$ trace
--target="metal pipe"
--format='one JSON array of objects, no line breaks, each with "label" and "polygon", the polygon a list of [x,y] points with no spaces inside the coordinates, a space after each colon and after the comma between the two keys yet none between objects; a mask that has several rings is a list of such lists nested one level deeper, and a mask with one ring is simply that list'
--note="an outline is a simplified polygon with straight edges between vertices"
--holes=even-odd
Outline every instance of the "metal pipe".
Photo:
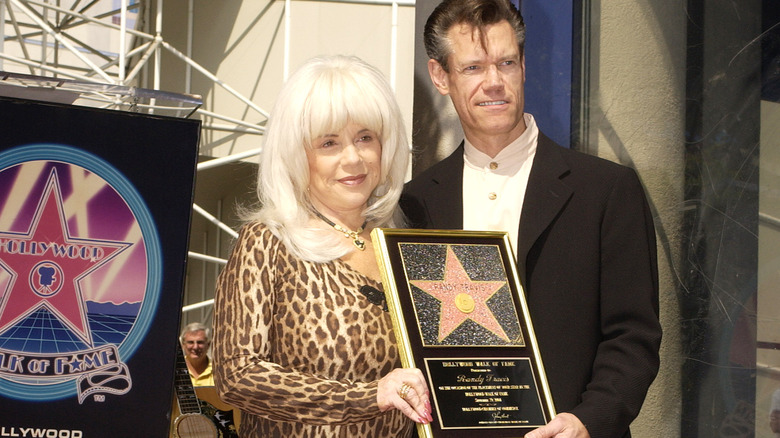
[{"label": "metal pipe", "polygon": [[257,148],[234,154],[223,157],[213,159],[208,161],[202,162],[197,164],[197,169],[198,171],[215,167],[232,162],[238,161],[255,155],[259,155],[262,151],[262,148]]},{"label": "metal pipe", "polygon": [[185,306],[182,307],[182,313],[188,312],[194,310],[213,305],[214,301],[214,299],[210,299],[202,302],[189,305]]},{"label": "metal pipe", "polygon": [[171,53],[178,57],[183,61],[188,64],[206,76],[216,84],[220,86],[234,96],[264,116],[269,117],[268,113],[246,98],[227,84],[218,78],[210,72],[188,57],[166,42],[162,40],[161,44]]},{"label": "metal pipe", "polygon": [[[114,83],[110,76],[106,74],[103,70],[81,54],[77,49],[61,36],[57,33],[43,20],[39,17],[25,5],[24,5],[18,0],[7,0],[14,4],[20,9],[33,21],[42,29],[45,31],[45,35],[51,35],[60,44],[69,50],[72,54],[78,58],[93,70],[96,74],[100,76],[108,83]],[[45,44],[42,45],[42,52],[45,56]]]},{"label": "metal pipe", "polygon": [[780,219],[765,213],[759,212],[759,222],[765,223],[769,225],[773,226],[777,228],[780,228]]},{"label": "metal pipe", "polygon": [[390,82],[391,88],[394,92],[396,90],[397,64],[397,55],[398,13],[398,3],[394,1],[392,4],[391,39],[391,45],[390,54],[391,58],[390,63]]},{"label": "metal pipe", "polygon": [[[0,53],[4,52],[5,34],[5,1],[0,0]],[[0,57],[0,70],[4,70],[2,59]]]},{"label": "metal pipe", "polygon": [[285,0],[284,7],[284,20],[285,24],[284,31],[284,43],[283,66],[283,73],[282,77],[284,82],[288,79],[290,63],[290,41],[291,29],[290,31],[291,23],[291,0]]},{"label": "metal pipe", "polygon": [[87,82],[99,83],[103,83],[103,81],[93,78],[76,74],[43,64],[39,62],[30,61],[10,55],[4,53],[0,53],[0,59],[4,59],[32,67],[35,67],[44,71],[47,71],[71,78]]},{"label": "metal pipe", "polygon": [[238,233],[209,213],[198,205],[193,203],[193,210],[201,215],[205,218],[212,223],[216,225],[234,238],[238,238]]},{"label": "metal pipe", "polygon": [[[116,30],[120,30],[120,26],[107,21],[100,21],[99,18],[103,18],[109,15],[112,15],[116,12],[112,11],[92,17],[74,11],[70,9],[39,2],[32,0],[22,0],[24,3],[38,6],[57,11],[76,18],[101,26]],[[151,34],[146,33],[132,29],[126,29],[127,33],[149,39],[154,39]],[[70,29],[81,25],[84,23],[75,23],[71,22],[66,26],[61,29]],[[136,9],[132,8],[128,7],[128,9]]]},{"label": "metal pipe", "polygon": [[[19,44],[25,59],[32,59],[27,48],[27,44],[25,40],[22,35],[22,32],[13,12],[12,8],[6,8],[6,4],[3,0],[1,3],[0,1],[0,6],[3,6],[7,12],[10,19],[15,32],[18,39]],[[35,76],[36,72],[33,66],[28,65],[30,73]],[[0,41],[0,49],[2,49],[4,42],[5,38],[3,37]],[[3,26],[3,29],[0,29],[0,34],[4,36],[4,30],[5,26]],[[5,50],[0,50],[1,54]]]},{"label": "metal pipe", "polygon": [[188,257],[199,260],[202,260],[223,265],[227,263],[227,260],[195,252],[189,251],[188,253]]},{"label": "metal pipe", "polygon": [[[194,34],[193,32],[194,26],[194,7],[193,0],[189,0],[188,4],[187,25],[187,45],[186,52],[188,58],[192,59],[192,50]],[[185,93],[189,94],[191,93],[192,77],[192,68],[189,64],[185,64]]]},{"label": "metal pipe", "polygon": [[226,116],[209,111],[199,107],[198,112],[199,114],[211,117],[225,121],[228,121],[247,128],[257,130],[263,132],[265,131],[265,128],[242,120]]},{"label": "metal pipe", "polygon": [[120,25],[119,45],[118,54],[119,58],[118,67],[119,70],[118,75],[118,83],[125,85],[125,69],[126,59],[127,41],[126,37],[127,23],[127,0],[121,0]]},{"label": "metal pipe", "polygon": [[[137,75],[144,69],[147,64],[148,59],[152,56],[159,47],[159,41],[155,39],[152,43],[145,43],[146,49],[138,62],[127,76],[126,80],[130,81],[134,80]],[[141,49],[142,47],[137,48]]]},{"label": "metal pipe", "polygon": [[263,135],[265,130],[265,129],[261,127],[255,128],[249,128],[241,126],[226,125],[224,124],[207,123],[203,122],[200,127],[204,130],[219,131],[257,135]]},{"label": "metal pipe", "polygon": [[[161,82],[160,78],[161,76],[161,51],[158,44],[155,54],[155,62],[153,76],[153,88],[159,91]],[[155,40],[160,43],[164,42],[161,36],[162,28],[162,18],[163,4],[164,0],[158,0],[157,4],[155,24]]]}]

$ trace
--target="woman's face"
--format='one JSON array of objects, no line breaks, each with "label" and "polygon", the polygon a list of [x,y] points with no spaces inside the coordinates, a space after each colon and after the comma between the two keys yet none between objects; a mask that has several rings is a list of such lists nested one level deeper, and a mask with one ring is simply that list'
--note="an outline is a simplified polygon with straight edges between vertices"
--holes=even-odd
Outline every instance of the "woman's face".
[{"label": "woman's face", "polygon": [[312,140],[311,148],[306,149],[310,177],[309,190],[312,202],[321,213],[339,217],[361,212],[365,207],[369,197],[380,181],[380,166],[382,146],[377,133],[350,121],[341,131],[327,134]]}]

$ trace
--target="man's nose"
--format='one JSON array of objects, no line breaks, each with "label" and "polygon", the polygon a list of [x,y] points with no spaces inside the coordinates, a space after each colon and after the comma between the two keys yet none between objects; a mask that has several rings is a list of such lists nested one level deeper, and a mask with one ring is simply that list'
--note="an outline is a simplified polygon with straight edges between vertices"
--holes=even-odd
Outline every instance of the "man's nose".
[{"label": "man's nose", "polygon": [[503,80],[497,65],[491,65],[487,67],[484,80],[485,88],[490,89],[499,88],[503,86]]}]

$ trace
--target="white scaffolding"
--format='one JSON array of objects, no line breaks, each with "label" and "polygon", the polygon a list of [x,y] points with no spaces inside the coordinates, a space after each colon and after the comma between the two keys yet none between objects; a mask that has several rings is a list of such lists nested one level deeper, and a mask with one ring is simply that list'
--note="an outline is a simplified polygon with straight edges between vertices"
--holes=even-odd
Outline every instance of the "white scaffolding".
[{"label": "white scaffolding", "polygon": [[[83,83],[94,84],[102,92],[89,94],[80,104],[105,108],[150,112],[175,110],[179,116],[194,116],[201,119],[203,131],[229,132],[239,136],[262,136],[268,112],[192,58],[194,0],[188,0],[186,48],[180,49],[166,41],[163,29],[163,0],[0,0],[0,84],[26,87],[24,75],[52,78],[46,87],[68,89]],[[241,119],[220,113],[196,96],[191,96],[191,100],[168,108],[153,98],[147,101],[139,100],[135,89],[160,90],[163,75],[161,58],[164,52],[185,63],[185,93],[190,93],[194,73],[200,75],[233,97],[237,106],[243,107]],[[392,6],[390,82],[394,89],[396,80],[398,6],[414,6],[414,0],[328,0],[321,3],[351,3]],[[287,78],[291,49],[291,0],[277,0],[272,3],[283,2],[284,48],[283,77]],[[254,148],[211,159],[198,164],[199,171],[247,159],[260,153],[262,149]],[[215,214],[211,214],[196,204],[193,211],[233,238],[238,235]],[[217,255],[189,252],[191,258],[222,266],[226,261]],[[184,306],[184,312],[209,306],[213,300],[207,299]],[[201,151],[212,151],[212,145],[201,143]]]}]

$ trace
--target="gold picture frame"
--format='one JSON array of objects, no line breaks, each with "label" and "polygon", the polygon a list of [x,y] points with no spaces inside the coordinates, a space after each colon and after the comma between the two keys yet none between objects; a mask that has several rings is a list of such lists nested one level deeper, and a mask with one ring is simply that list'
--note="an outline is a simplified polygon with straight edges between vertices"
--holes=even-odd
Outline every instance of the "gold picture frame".
[{"label": "gold picture frame", "polygon": [[545,424],[555,416],[555,409],[507,233],[486,231],[391,229],[374,229],[371,235],[382,276],[388,310],[391,314],[403,366],[422,369],[429,385],[434,423],[417,426],[420,438],[466,437],[470,436],[517,437]]}]

